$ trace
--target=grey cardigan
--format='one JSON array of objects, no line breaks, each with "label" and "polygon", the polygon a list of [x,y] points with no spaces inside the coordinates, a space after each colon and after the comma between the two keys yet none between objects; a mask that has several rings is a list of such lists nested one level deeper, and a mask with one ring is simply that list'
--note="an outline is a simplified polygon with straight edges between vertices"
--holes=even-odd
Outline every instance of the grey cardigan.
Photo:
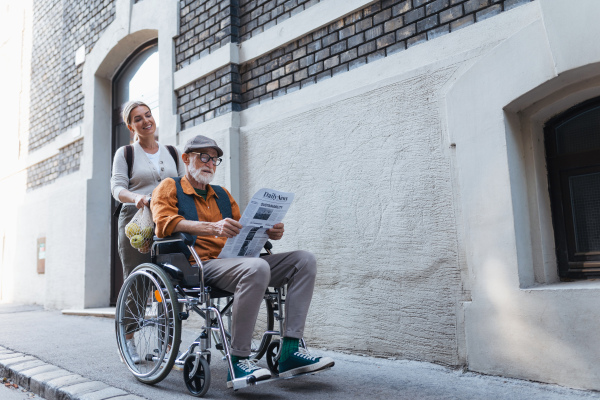
[{"label": "grey cardigan", "polygon": [[157,171],[154,165],[146,155],[138,142],[133,143],[134,155],[134,159],[131,180],[128,176],[128,169],[123,146],[116,151],[113,161],[111,184],[111,192],[114,198],[120,202],[119,197],[120,192],[125,189],[137,194],[150,195],[154,188],[165,178],[185,175],[185,165],[181,159],[181,151],[177,149],[179,164],[178,170],[173,158],[167,148],[159,143],[160,151],[159,163],[160,171]]}]

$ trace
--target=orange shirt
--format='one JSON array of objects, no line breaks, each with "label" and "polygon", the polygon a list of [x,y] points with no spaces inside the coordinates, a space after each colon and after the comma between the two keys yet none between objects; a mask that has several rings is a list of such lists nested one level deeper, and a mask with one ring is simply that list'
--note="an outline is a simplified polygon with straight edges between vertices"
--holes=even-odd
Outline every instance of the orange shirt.
[{"label": "orange shirt", "polygon": [[[175,181],[171,178],[167,178],[156,187],[153,192],[150,206],[156,227],[155,232],[158,237],[162,238],[171,235],[176,225],[185,218],[178,214],[177,197],[177,193]],[[181,180],[182,189],[184,193],[193,195],[199,221],[216,222],[223,219],[217,204],[217,195],[211,186],[207,185],[207,200],[197,194],[185,175]],[[217,258],[225,244],[227,238],[223,237],[207,236],[197,236],[195,245],[195,249],[202,261]],[[239,207],[229,192],[225,189],[231,203],[232,213],[234,219],[239,221],[241,215]]]}]

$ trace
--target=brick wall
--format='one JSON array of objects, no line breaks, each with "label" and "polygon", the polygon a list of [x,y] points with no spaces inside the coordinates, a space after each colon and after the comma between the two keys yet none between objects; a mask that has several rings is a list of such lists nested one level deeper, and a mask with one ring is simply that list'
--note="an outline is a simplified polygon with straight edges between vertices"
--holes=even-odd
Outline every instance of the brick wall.
[{"label": "brick wall", "polygon": [[[80,124],[83,118],[84,97],[82,90],[82,76],[83,64],[75,66],[75,53],[84,44],[86,54],[90,52],[100,35],[115,17],[114,0],[92,0],[84,2],[76,0],[35,0],[33,4],[33,33],[31,79],[31,102],[29,128],[29,152],[41,148],[67,129]],[[41,166],[33,166],[28,176],[37,176]],[[47,160],[44,166],[54,165]],[[28,181],[28,187],[37,187],[32,184]],[[61,175],[65,174],[59,171],[53,171]]]},{"label": "brick wall", "polygon": [[240,67],[242,79],[242,110],[246,108],[316,83],[427,41],[452,32],[495,15],[503,11],[533,0],[383,0],[307,35],[286,46]]},{"label": "brick wall", "polygon": [[228,43],[244,41],[255,35],[268,29],[315,4],[321,0],[180,0],[180,35],[175,39],[176,59],[176,71],[220,48]]},{"label": "brick wall", "polygon": [[[200,80],[189,85],[177,93],[180,118],[183,130],[227,112],[250,107],[311,85],[427,41],[447,34],[534,0],[381,0],[352,14],[331,23],[257,59],[239,66],[239,81],[220,91],[227,94],[219,96],[218,106],[214,98],[207,103],[206,93],[212,92],[205,87],[216,87],[217,83]],[[294,15],[319,1],[284,0],[240,0],[240,37],[245,39],[289,17],[283,14]],[[187,0],[186,4],[191,7],[193,3]],[[233,70],[238,66],[227,66]]]},{"label": "brick wall", "polygon": [[83,138],[61,149],[57,155],[43,161],[27,169],[27,186],[28,190],[38,188],[51,183],[59,177],[66,175],[79,170],[80,164],[80,158],[83,148]]},{"label": "brick wall", "polygon": [[303,11],[313,5],[317,4],[321,0],[240,0],[240,9],[239,13],[240,27],[239,33],[241,41],[245,41],[253,36],[266,30],[282,22],[298,13]]},{"label": "brick wall", "polygon": [[237,65],[230,64],[188,85],[177,92],[178,104],[178,113],[180,117],[182,129],[186,129],[229,112],[241,110],[240,79],[239,69]]},{"label": "brick wall", "polygon": [[238,5],[236,0],[180,0],[180,35],[175,39],[176,61],[176,69],[178,70],[228,43],[238,41],[238,30],[239,22],[237,18]]}]

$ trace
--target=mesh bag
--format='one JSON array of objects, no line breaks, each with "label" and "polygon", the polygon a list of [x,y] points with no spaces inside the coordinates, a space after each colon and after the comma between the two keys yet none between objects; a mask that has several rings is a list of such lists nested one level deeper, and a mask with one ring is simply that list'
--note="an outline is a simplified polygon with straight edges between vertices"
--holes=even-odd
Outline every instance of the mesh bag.
[{"label": "mesh bag", "polygon": [[150,209],[145,205],[143,208],[139,209],[130,222],[125,227],[125,234],[130,240],[130,244],[140,252],[145,254],[149,252],[152,244],[152,240],[154,232],[154,225],[153,223]]}]

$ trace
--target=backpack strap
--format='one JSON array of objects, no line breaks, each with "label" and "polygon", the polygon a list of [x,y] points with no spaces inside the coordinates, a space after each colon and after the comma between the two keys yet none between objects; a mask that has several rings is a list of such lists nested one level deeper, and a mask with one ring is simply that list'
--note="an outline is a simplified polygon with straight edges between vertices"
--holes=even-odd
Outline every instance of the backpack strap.
[{"label": "backpack strap", "polygon": [[217,196],[217,199],[216,199],[218,207],[222,215],[223,219],[228,218],[233,218],[230,199],[225,190],[221,186],[215,185],[211,185]]},{"label": "backpack strap", "polygon": [[131,145],[126,145],[124,150],[125,152],[125,157],[128,168],[128,176],[130,180],[132,176],[132,170],[133,166],[134,156],[133,146]]},{"label": "backpack strap", "polygon": [[165,145],[175,162],[177,171],[179,171],[179,158],[177,152],[177,151],[174,146],[170,145]]}]

